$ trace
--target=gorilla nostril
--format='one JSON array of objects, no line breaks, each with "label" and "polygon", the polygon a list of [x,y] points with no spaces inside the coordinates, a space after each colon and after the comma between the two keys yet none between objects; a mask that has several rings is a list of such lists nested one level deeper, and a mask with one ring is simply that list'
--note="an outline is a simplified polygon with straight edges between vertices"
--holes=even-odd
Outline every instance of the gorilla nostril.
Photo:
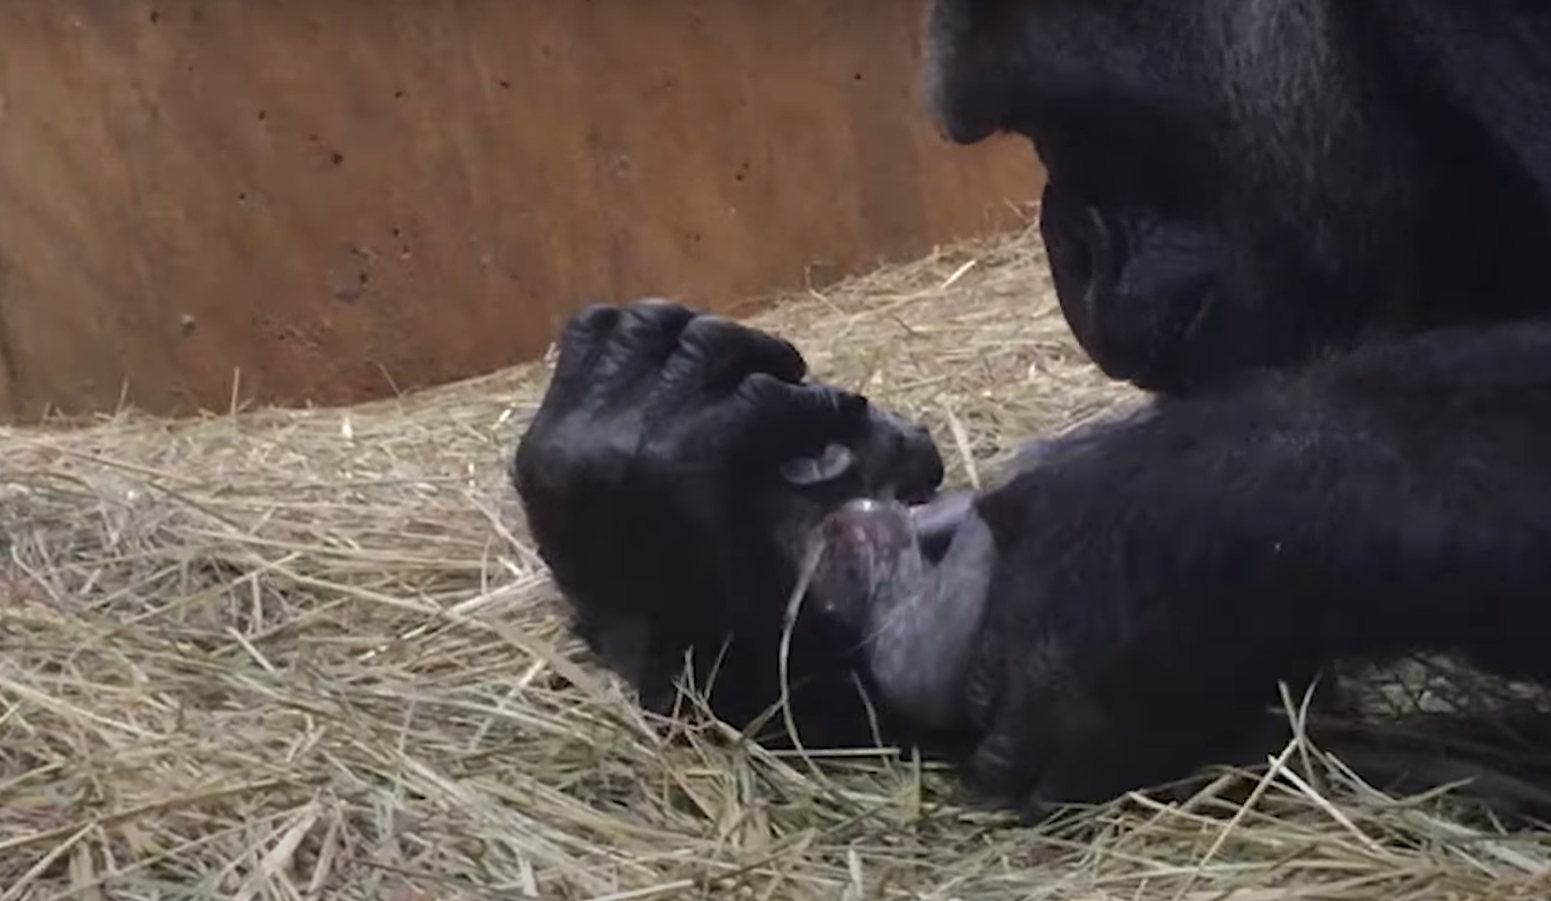
[{"label": "gorilla nostril", "polygon": [[1096,305],[1101,303],[1113,282],[1116,263],[1114,242],[1106,223],[1098,209],[1089,204],[1071,211],[1072,215],[1062,223],[1063,227],[1054,230],[1047,242],[1053,265],[1058,271],[1060,288],[1079,300],[1079,306],[1088,317],[1097,315]]}]

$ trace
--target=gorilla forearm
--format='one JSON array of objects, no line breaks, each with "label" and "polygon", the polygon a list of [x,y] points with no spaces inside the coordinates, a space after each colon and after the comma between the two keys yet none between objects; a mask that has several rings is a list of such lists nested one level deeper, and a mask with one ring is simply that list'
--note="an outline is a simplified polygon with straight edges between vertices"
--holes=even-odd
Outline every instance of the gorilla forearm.
[{"label": "gorilla forearm", "polygon": [[[1078,547],[1080,556],[1123,554],[1111,577],[1142,585],[1175,605],[1206,604],[1227,617],[1248,605],[1246,627],[1268,610],[1319,629],[1319,654],[1384,652],[1385,646],[1469,642],[1486,619],[1551,587],[1551,563],[1523,553],[1551,533],[1551,476],[1540,462],[1551,457],[1551,431],[1529,425],[1551,415],[1551,329],[1517,325],[1488,333],[1442,333],[1391,345],[1376,345],[1296,374],[1268,376],[1221,394],[1165,404],[1155,416],[1117,430],[1103,443],[1057,467],[1027,472],[980,506],[1006,543]],[[1102,568],[1069,561],[1061,570],[1093,576]],[[1481,637],[1494,645],[1501,633],[1488,626]],[[1064,511],[1060,520],[1041,515],[1041,508]],[[1289,641],[1298,640],[1297,623],[1288,623]],[[1473,614],[1460,623],[1461,603]]]},{"label": "gorilla forearm", "polygon": [[1551,557],[1543,549],[1551,530],[1551,432],[1540,425],[1551,418],[1551,327],[1529,324],[1478,332],[1438,333],[1401,343],[1378,345],[1289,374],[1267,375],[1230,390],[1162,404],[1153,415],[1120,425],[1084,449],[1020,471],[981,498],[978,509],[996,535],[999,551],[981,647],[968,678],[968,717],[987,734],[968,775],[989,791],[1033,802],[1098,801],[1221,761],[1274,698],[1277,679],[1299,684],[1332,660],[1427,650],[1462,653],[1489,670],[1542,677],[1551,675],[1539,638],[1551,621]]}]

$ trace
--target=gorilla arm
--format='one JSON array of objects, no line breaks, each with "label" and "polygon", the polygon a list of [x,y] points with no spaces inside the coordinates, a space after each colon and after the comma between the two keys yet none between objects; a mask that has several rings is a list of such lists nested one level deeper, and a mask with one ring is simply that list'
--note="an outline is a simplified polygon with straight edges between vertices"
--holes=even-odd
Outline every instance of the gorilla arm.
[{"label": "gorilla arm", "polygon": [[1147,416],[1112,426],[1075,452],[1054,454],[978,498],[977,510],[995,537],[997,566],[966,684],[966,713],[981,737],[965,773],[972,788],[1040,817],[1052,802],[1097,802],[1183,776],[1230,753],[1274,700],[1277,680],[1299,684],[1335,658],[1372,658],[1423,650],[1455,652],[1491,671],[1541,678],[1551,675],[1543,642],[1551,617],[1551,327],[1537,323],[1470,331],[1438,332],[1402,342],[1374,344],[1294,373],[1268,374],[1223,391],[1162,402]]}]

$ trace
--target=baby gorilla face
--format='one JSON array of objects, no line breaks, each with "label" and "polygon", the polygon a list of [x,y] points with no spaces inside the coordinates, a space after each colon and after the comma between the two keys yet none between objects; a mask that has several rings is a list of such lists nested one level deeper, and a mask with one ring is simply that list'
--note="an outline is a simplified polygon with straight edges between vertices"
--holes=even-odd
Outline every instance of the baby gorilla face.
[{"label": "baby gorilla face", "polygon": [[995,550],[989,529],[974,513],[970,492],[933,496],[944,475],[942,460],[927,431],[874,407],[863,433],[846,442],[831,442],[818,455],[789,460],[780,468],[784,487],[776,492],[776,504],[761,511],[794,572],[809,577],[805,589],[811,610],[855,635],[873,676],[896,713],[929,727],[958,725],[959,689],[988,587]]},{"label": "baby gorilla face", "polygon": [[813,531],[811,540],[822,548],[810,589],[815,603],[824,614],[859,630],[865,630],[875,610],[895,608],[921,590],[930,569],[941,564],[966,518],[974,514],[972,493],[955,492],[915,505],[867,497],[852,500],[825,518]]},{"label": "baby gorilla face", "polygon": [[928,564],[909,509],[901,503],[862,498],[848,502],[821,522],[812,535],[817,557],[809,588],[809,596],[821,612],[866,636],[875,622],[877,610],[895,608],[922,591]]}]

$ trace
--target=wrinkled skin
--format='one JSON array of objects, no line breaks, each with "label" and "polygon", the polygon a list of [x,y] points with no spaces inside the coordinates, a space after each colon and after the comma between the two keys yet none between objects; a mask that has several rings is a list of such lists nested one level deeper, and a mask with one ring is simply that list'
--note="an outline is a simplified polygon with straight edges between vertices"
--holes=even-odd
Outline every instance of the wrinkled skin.
[{"label": "wrinkled skin", "polygon": [[[513,459],[512,476],[540,551],[573,607],[573,627],[600,659],[636,687],[645,708],[667,715],[675,704],[674,681],[687,662],[692,688],[707,691],[714,714],[741,727],[769,716],[780,694],[776,656],[788,596],[796,580],[796,554],[815,524],[850,498],[868,496],[921,500],[933,493],[942,477],[942,461],[928,435],[857,396],[829,386],[805,383],[806,364],[790,343],[723,319],[650,298],[622,307],[592,306],[573,317],[562,331],[552,382]],[[816,617],[797,621],[790,648],[790,703],[804,743],[823,747],[874,742],[874,725],[891,735],[915,735],[919,730],[887,711],[872,710],[870,678],[858,660],[854,631]],[[788,740],[776,719],[754,733],[774,745]]]},{"label": "wrinkled skin", "polygon": [[[912,507],[896,502],[863,498],[850,501],[824,519],[812,533],[820,551],[808,595],[821,613],[855,629],[862,645],[866,664],[885,704],[918,723],[945,729],[960,724],[962,690],[985,609],[990,576],[995,567],[995,551],[989,530],[975,514],[966,494],[950,494],[931,504]],[[929,546],[935,531],[943,545],[938,556],[931,556]]]},{"label": "wrinkled skin", "polygon": [[[1326,662],[1426,650],[1454,652],[1495,673],[1551,678],[1543,637],[1551,623],[1551,269],[1542,262],[1551,228],[1551,5],[1457,0],[1185,0],[934,0],[928,18],[925,80],[934,115],[960,143],[1007,131],[1029,139],[1049,171],[1041,221],[1063,310],[1081,344],[1104,371],[1157,394],[1149,413],[1054,446],[974,498],[995,549],[953,736],[970,787],[1037,820],[1055,803],[1105,800],[1223,759],[1275,698],[1279,679],[1297,690]],[[583,620],[637,624],[636,674],[671,669],[687,655],[699,673],[732,633],[736,665],[714,710],[737,723],[772,701],[779,622],[795,577],[773,525],[781,510],[770,472],[856,429],[858,400],[800,384],[795,351],[753,352],[760,340],[730,328],[643,327],[641,341],[596,342],[596,313],[562,342],[563,371],[517,453],[516,474],[539,546]],[[846,686],[872,677],[837,617],[800,617],[793,671],[817,691],[798,723],[840,744],[872,734]],[[916,737],[909,713],[884,707],[884,731]]]},{"label": "wrinkled skin", "polygon": [[[913,722],[948,731],[965,726],[962,698],[989,598],[990,578],[997,568],[995,538],[976,510],[973,492],[946,492],[926,501],[895,500],[889,491],[850,492],[850,499],[814,525],[811,516],[800,521],[806,541],[792,544],[791,565],[801,567],[815,550],[815,566],[805,591],[819,613],[855,630],[869,672],[885,704]],[[1033,442],[1023,447],[1009,468],[1010,477],[1080,452],[1119,423],[1142,421],[1153,412],[1145,405],[1080,426],[1055,440]],[[880,468],[896,462],[876,456]]]}]

